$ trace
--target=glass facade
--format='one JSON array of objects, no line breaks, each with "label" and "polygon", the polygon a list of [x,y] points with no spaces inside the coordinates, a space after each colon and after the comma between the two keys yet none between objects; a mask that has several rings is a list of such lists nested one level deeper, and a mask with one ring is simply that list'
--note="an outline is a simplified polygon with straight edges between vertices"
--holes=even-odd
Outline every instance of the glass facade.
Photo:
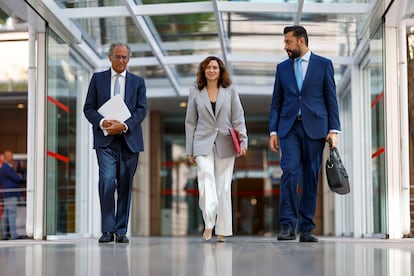
[{"label": "glass facade", "polygon": [[375,33],[374,37],[371,40],[370,63],[369,70],[370,74],[369,79],[371,116],[371,143],[372,151],[371,155],[372,161],[372,170],[373,220],[373,233],[387,233],[387,205],[387,192],[386,169],[385,163],[386,159],[385,136],[385,116],[384,111],[385,107],[384,100],[384,66],[383,57],[384,31],[382,25]]},{"label": "glass facade", "polygon": [[83,106],[80,103],[87,88],[89,71],[85,65],[80,63],[70,47],[51,30],[48,37],[47,84],[47,109],[46,176],[46,235],[53,235],[73,233],[77,232],[77,216],[85,206],[85,202],[78,200],[79,189],[86,185],[79,176],[77,169],[86,162],[85,155],[79,155],[78,144],[82,140],[78,138],[82,134],[78,132],[83,114],[79,114]]},{"label": "glass facade", "polygon": [[[342,130],[342,132],[339,138],[341,151],[341,157],[350,179],[351,187],[351,194],[357,190],[355,186],[358,184],[352,179],[355,179],[353,169],[352,162],[354,155],[352,148],[353,144],[352,111],[353,111],[352,104],[352,97],[351,82],[346,87],[339,99],[340,105],[340,115]],[[352,196],[348,196],[337,199],[341,204],[341,208],[336,208],[335,215],[341,223],[342,227],[337,233],[343,236],[352,236],[354,227],[354,222],[352,214],[354,197]]]},{"label": "glass facade", "polygon": [[[410,167],[410,183],[414,183],[414,24],[413,24],[407,28],[407,63],[408,75],[407,73],[408,79],[408,96],[409,130],[410,128],[409,137],[409,145]],[[410,214],[414,214],[414,204],[410,204]],[[414,189],[410,189],[410,197],[414,197]],[[414,221],[411,219],[411,229],[414,229]]]}]

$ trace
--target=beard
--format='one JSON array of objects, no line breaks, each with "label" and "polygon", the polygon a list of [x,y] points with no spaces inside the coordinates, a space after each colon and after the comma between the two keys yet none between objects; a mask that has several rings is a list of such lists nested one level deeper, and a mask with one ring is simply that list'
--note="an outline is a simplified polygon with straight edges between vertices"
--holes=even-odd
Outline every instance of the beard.
[{"label": "beard", "polygon": [[300,49],[295,49],[297,50],[287,50],[287,53],[289,57],[294,59],[300,57],[301,53]]}]

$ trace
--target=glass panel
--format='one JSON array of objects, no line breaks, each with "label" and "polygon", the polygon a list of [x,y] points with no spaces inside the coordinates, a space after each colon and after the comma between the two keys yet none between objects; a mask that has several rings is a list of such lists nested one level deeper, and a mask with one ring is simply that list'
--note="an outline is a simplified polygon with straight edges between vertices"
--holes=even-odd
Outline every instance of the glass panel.
[{"label": "glass panel", "polygon": [[[414,121],[414,26],[410,26],[407,31],[407,47],[408,51],[407,55],[408,65],[407,75],[408,79],[408,97],[409,131],[409,142],[410,170],[410,183],[414,183]],[[414,222],[413,218],[414,210],[414,205],[412,204],[410,205],[411,223],[411,233],[414,233]],[[414,203],[414,189],[410,189],[410,201]]]},{"label": "glass panel", "polygon": [[[166,76],[165,72],[161,66],[130,66],[132,67],[128,67],[128,71],[129,71],[134,74],[138,75],[144,78],[145,79],[150,78],[155,79],[153,78],[158,78],[163,79],[161,78],[166,78]],[[167,82],[168,86],[171,83]]]},{"label": "glass panel", "polygon": [[[354,189],[352,184],[357,184],[354,182],[352,182],[353,176],[353,168],[352,164],[353,156],[353,149],[352,116],[352,100],[351,81],[349,81],[347,87],[345,88],[344,95],[341,99],[339,107],[340,109],[341,123],[342,131],[340,139],[341,154],[342,160],[346,169],[351,180],[351,189]],[[342,197],[339,199],[343,204],[342,212],[339,212],[339,210],[335,210],[336,219],[341,221],[343,230],[340,234],[343,236],[352,236],[354,231],[353,206],[353,195],[346,197]]]},{"label": "glass panel", "polygon": [[[304,3],[327,3],[368,3],[371,1],[369,0],[304,0]],[[299,1],[295,0],[248,0],[248,2],[267,3],[296,3]],[[233,1],[231,0],[227,0],[226,2],[229,1]]]},{"label": "glass panel", "polygon": [[81,93],[89,79],[81,76],[88,76],[89,72],[77,62],[71,54],[70,48],[51,31],[48,40],[48,78],[47,83],[48,87],[47,108],[47,132],[46,187],[46,234],[49,235],[72,233],[76,232],[76,208],[80,209],[85,206],[76,202],[76,198],[77,184],[82,184],[76,182],[77,177],[76,172],[76,146],[77,126],[76,121],[79,114],[78,104]]},{"label": "glass panel", "polygon": [[[244,84],[262,86],[268,86],[272,87],[274,82],[274,78],[276,70],[276,59],[274,63],[248,63],[236,62],[232,63],[234,73],[235,77],[234,78],[235,82],[239,85]],[[335,76],[335,81],[337,84],[341,81],[343,72],[344,73],[347,66],[346,65],[334,64]],[[289,58],[284,52],[285,58]],[[281,47],[283,48],[283,44]]]},{"label": "glass panel", "polygon": [[128,43],[131,48],[131,57],[144,57],[153,56],[152,52],[150,48],[142,37],[134,22],[128,17],[112,17],[110,18],[101,18],[79,19],[73,20],[76,25],[82,30],[82,34],[88,42],[93,50],[95,50],[101,58],[106,58],[109,47],[110,44],[115,41],[122,41]]},{"label": "glass panel", "polygon": [[115,6],[117,6],[123,4],[123,1],[117,0],[79,0],[75,1],[67,0],[54,0],[55,3],[61,7],[70,8],[77,8],[94,7]]},{"label": "glass panel", "polygon": [[386,151],[385,144],[384,97],[384,81],[383,74],[384,70],[383,55],[383,29],[381,25],[370,42],[370,81],[371,103],[371,134],[372,156],[372,176],[373,212],[373,229],[374,233],[378,233],[387,234],[387,224],[386,201],[387,201],[385,155]]},{"label": "glass panel", "polygon": [[[0,59],[2,63],[2,68],[0,71],[0,92],[27,92],[28,86],[28,52],[28,33],[12,33],[8,32],[6,33],[0,33],[0,42],[2,51],[0,51]],[[0,23],[0,29],[2,26]]]},{"label": "glass panel", "polygon": [[229,47],[232,54],[265,55],[285,55],[283,40],[284,42],[283,29],[287,21],[279,22],[282,19],[292,19],[292,15],[280,14],[263,14],[241,13],[223,13],[224,26],[225,32],[229,42]]},{"label": "glass panel", "polygon": [[[159,4],[172,3],[189,2],[211,2],[208,0],[185,0],[181,1],[173,0],[142,0],[143,5],[144,4]],[[134,0],[137,2],[141,2],[141,1]]]},{"label": "glass panel", "polygon": [[155,29],[158,33],[161,43],[161,47],[166,55],[188,55],[207,54],[213,52],[220,52],[220,45],[217,34],[217,27],[213,13],[204,13],[200,14],[189,14],[173,15],[151,16],[150,19]]},{"label": "glass panel", "polygon": [[235,75],[234,80],[238,85],[254,85],[272,87],[268,92],[270,93],[274,83],[275,74],[276,70],[276,61],[274,64],[270,63],[242,63],[236,62],[238,63],[232,63],[233,69]]},{"label": "glass panel", "polygon": [[162,149],[161,178],[161,235],[168,236],[172,236],[192,234],[196,234],[203,229],[201,214],[198,207],[198,199],[197,182],[195,168],[187,164],[185,152],[185,143],[183,135],[177,135],[173,129],[171,129],[171,125],[177,123],[176,119],[172,121],[168,120],[166,128],[171,130],[175,133],[170,133],[162,135]]},{"label": "glass panel", "polygon": [[[186,77],[190,78],[194,81],[196,77],[196,75],[198,68],[198,63],[196,64],[179,64],[172,67],[174,67],[176,72],[182,77]],[[190,84],[188,83],[182,83],[185,84]],[[201,63],[201,60],[200,61]]]},{"label": "glass panel", "polygon": [[[229,41],[230,51],[234,54],[281,55],[285,56],[283,30],[285,26],[290,25],[289,21],[293,20],[296,15],[295,13],[290,14],[286,13],[278,14],[228,13],[223,13],[224,24],[226,35]],[[312,22],[307,28],[309,39],[309,45],[310,49],[323,56],[331,57],[342,56],[351,56],[357,42],[357,22],[361,20],[362,16],[348,15],[304,14],[302,20],[305,24]],[[326,47],[326,45],[332,45],[332,47]]]}]

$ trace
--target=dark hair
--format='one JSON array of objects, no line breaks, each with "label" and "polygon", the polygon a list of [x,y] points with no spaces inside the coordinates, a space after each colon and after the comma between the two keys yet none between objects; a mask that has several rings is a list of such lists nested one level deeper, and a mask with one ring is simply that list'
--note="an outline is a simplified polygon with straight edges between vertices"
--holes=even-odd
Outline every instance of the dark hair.
[{"label": "dark hair", "polygon": [[112,42],[108,51],[108,56],[111,56],[115,47],[120,46],[126,47],[128,51],[128,57],[130,57],[131,53],[131,51],[129,45],[125,43],[121,42],[113,42],[113,44]]},{"label": "dark hair", "polygon": [[285,35],[290,32],[293,32],[293,36],[297,38],[299,38],[303,37],[305,40],[305,45],[308,46],[308,37],[306,29],[302,26],[296,25],[292,26],[288,26],[284,28],[284,35]]},{"label": "dark hair", "polygon": [[219,65],[220,73],[218,81],[218,87],[222,86],[222,87],[226,88],[231,85],[231,80],[228,72],[222,60],[217,57],[213,56],[210,56],[206,58],[199,64],[198,69],[197,76],[196,85],[199,90],[201,90],[207,85],[207,81],[205,75],[205,71],[208,64],[213,60],[217,61],[218,65]]}]

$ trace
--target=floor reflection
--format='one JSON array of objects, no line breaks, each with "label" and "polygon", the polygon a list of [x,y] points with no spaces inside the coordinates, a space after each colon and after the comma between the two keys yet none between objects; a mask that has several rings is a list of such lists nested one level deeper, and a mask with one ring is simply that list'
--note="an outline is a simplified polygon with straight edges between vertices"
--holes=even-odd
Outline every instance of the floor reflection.
[{"label": "floor reflection", "polygon": [[226,243],[204,242],[198,237],[167,238],[145,237],[131,238],[130,244],[99,244],[96,239],[87,239],[56,241],[38,241],[24,240],[0,242],[0,275],[14,276],[27,275],[57,275],[61,276],[72,275],[167,275],[188,276],[201,275],[205,276],[284,275],[294,276],[331,275],[344,276],[355,275],[390,276],[413,275],[413,267],[414,239],[388,240],[333,238],[320,237],[320,243],[279,242],[274,238],[246,237],[237,237],[229,238]]},{"label": "floor reflection", "polygon": [[[97,275],[107,276],[122,275],[130,275],[130,265],[128,253],[129,249],[128,245],[124,244],[119,244],[112,243],[108,244],[99,244],[99,251],[97,252],[100,256],[100,264],[91,265],[91,270],[93,266],[101,269]],[[123,274],[116,274],[121,271]]]},{"label": "floor reflection", "polygon": [[205,243],[203,246],[204,260],[203,271],[202,276],[214,276],[229,275],[233,275],[232,272],[233,261],[232,258],[232,243]]}]

